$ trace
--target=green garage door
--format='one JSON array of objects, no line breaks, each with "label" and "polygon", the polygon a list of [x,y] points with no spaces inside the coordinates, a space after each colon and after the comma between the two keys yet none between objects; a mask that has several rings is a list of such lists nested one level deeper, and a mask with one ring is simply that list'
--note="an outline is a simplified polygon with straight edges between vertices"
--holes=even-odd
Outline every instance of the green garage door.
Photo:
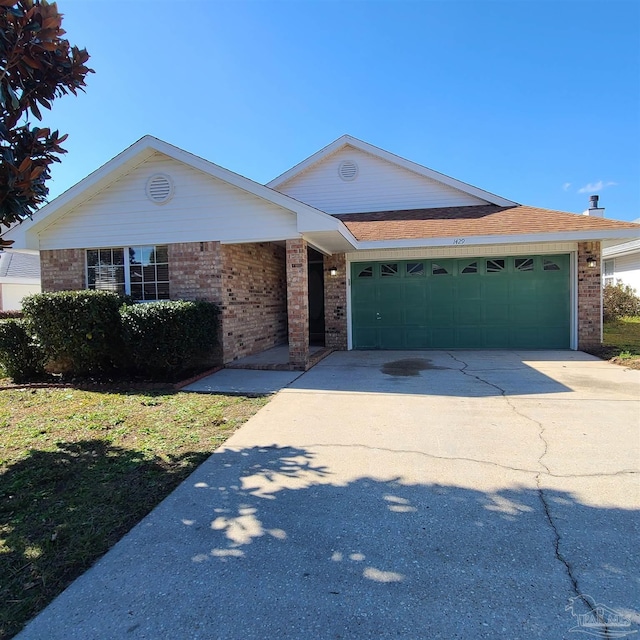
[{"label": "green garage door", "polygon": [[570,348],[570,259],[569,255],[525,256],[492,258],[446,259],[351,263],[353,347],[363,349],[484,348]]}]

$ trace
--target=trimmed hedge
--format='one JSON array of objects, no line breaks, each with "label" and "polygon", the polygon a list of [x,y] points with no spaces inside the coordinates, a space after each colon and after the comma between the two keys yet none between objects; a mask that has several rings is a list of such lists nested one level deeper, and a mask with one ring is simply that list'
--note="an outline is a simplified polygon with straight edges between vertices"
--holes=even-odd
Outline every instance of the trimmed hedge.
[{"label": "trimmed hedge", "polygon": [[123,305],[123,298],[111,292],[93,291],[68,291],[30,295],[23,300],[24,320],[4,320],[0,322],[0,364],[16,383],[40,379],[48,372],[78,377],[133,374],[150,379],[170,380],[181,374],[188,373],[218,363],[218,307],[209,302],[165,301]]},{"label": "trimmed hedge", "polygon": [[173,301],[161,301],[132,305],[126,305],[121,308],[122,332],[127,354],[136,373],[152,378],[164,378],[212,364],[217,344],[218,308],[212,303],[207,302]]},{"label": "trimmed hedge", "polygon": [[20,383],[42,379],[45,375],[44,365],[45,361],[45,354],[26,329],[25,321],[16,319],[10,319],[0,322],[0,363],[6,373],[15,383]]},{"label": "trimmed hedge", "polygon": [[121,363],[123,355],[119,309],[122,300],[117,294],[105,291],[64,291],[62,292],[34,294],[23,299],[23,313],[29,329],[47,356],[47,370],[54,372],[75,375],[100,375],[111,371]]}]

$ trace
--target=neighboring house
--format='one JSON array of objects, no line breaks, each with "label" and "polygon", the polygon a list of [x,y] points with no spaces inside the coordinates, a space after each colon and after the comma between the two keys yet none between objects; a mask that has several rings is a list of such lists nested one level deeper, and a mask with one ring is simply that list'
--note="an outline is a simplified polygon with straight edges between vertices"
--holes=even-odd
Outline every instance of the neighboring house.
[{"label": "neighboring house", "polygon": [[20,310],[23,297],[33,293],[39,293],[41,289],[40,282],[40,263],[37,251],[6,249],[0,252],[0,310]]},{"label": "neighboring house", "polygon": [[603,284],[614,284],[619,281],[635,289],[636,293],[640,294],[640,239],[608,247],[603,247]]},{"label": "neighboring house", "polygon": [[640,224],[603,219],[597,204],[587,216],[521,205],[426,168],[346,135],[264,186],[147,135],[5,235],[18,245],[40,251],[43,290],[108,289],[129,293],[137,299],[208,299],[221,306],[221,338],[224,363],[287,342],[291,368],[307,368],[310,341],[335,349],[587,348],[601,343],[601,242],[640,239]]}]

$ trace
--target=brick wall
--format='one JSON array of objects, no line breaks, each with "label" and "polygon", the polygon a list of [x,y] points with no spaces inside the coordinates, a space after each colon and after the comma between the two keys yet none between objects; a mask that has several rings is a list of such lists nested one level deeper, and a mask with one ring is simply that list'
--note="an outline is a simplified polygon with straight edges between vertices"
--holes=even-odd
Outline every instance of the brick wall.
[{"label": "brick wall", "polygon": [[80,290],[85,288],[85,249],[63,249],[61,250],[44,250],[40,251],[41,274],[41,284],[43,292],[48,292],[68,290]]},{"label": "brick wall", "polygon": [[196,242],[194,243],[176,243],[168,245],[169,275],[170,283],[169,288],[171,300],[205,300],[221,305],[221,266],[222,262],[220,242]]},{"label": "brick wall", "polygon": [[297,369],[306,370],[309,364],[309,325],[308,302],[308,257],[307,244],[302,238],[286,241],[287,307],[288,314],[289,364]]},{"label": "brick wall", "polygon": [[253,243],[221,246],[221,300],[224,362],[228,362],[287,342],[287,303],[285,253],[285,248],[269,243]]},{"label": "brick wall", "polygon": [[[578,294],[578,350],[587,349],[601,344],[602,315],[601,261],[601,242],[586,242],[578,244],[577,260]],[[597,261],[597,265],[594,269],[587,266],[586,261],[588,256],[594,257]]]},{"label": "brick wall", "polygon": [[[325,289],[324,293],[325,313],[325,346],[330,348],[343,350],[347,350],[347,283],[346,260],[344,254],[336,254],[331,256],[325,256],[324,261],[325,276],[324,281]],[[335,268],[337,272],[336,276],[330,276],[330,270]]]}]

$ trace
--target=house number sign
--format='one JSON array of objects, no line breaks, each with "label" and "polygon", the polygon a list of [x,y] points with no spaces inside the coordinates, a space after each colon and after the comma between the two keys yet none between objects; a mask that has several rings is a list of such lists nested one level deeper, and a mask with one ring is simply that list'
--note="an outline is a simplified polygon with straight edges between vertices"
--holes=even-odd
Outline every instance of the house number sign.
[{"label": "house number sign", "polygon": [[453,241],[453,245],[463,245],[465,242],[465,238],[455,238]]}]

